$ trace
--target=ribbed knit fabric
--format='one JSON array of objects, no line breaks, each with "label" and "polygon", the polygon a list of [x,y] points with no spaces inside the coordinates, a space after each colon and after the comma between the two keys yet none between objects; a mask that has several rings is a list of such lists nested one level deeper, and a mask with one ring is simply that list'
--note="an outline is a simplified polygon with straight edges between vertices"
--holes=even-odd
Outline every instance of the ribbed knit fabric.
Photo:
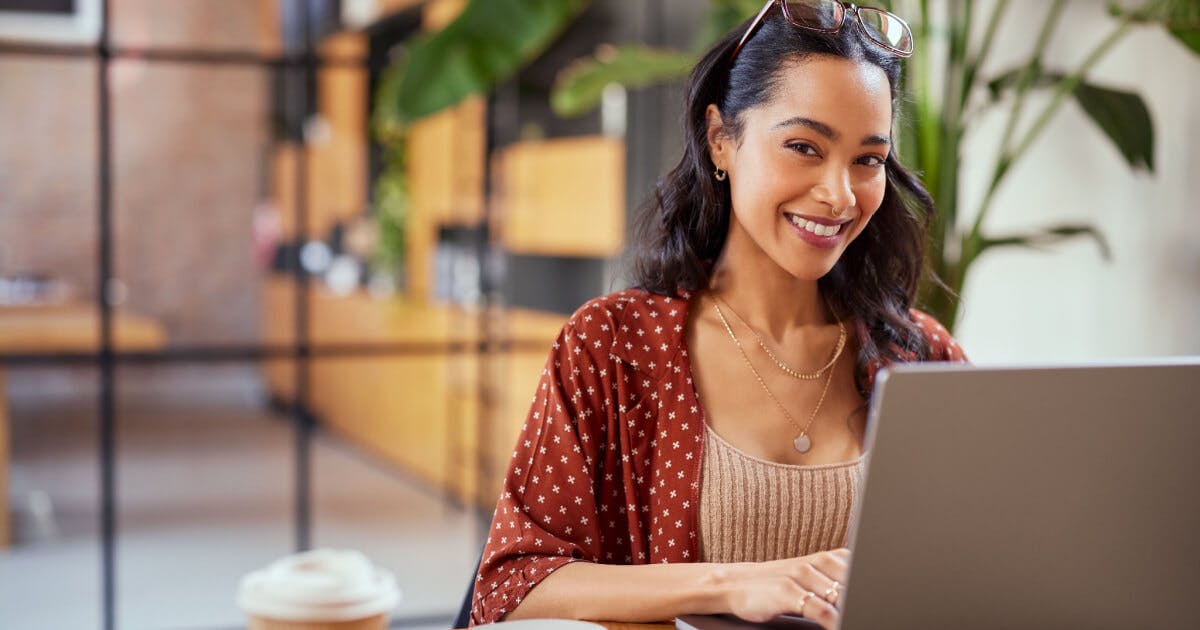
[{"label": "ribbed knit fabric", "polygon": [[707,433],[702,468],[701,497],[698,514],[701,562],[731,562],[762,561],[801,556],[845,546],[851,514],[861,487],[864,467],[862,458],[849,462],[826,465],[787,465],[755,458],[738,449],[709,429]]}]

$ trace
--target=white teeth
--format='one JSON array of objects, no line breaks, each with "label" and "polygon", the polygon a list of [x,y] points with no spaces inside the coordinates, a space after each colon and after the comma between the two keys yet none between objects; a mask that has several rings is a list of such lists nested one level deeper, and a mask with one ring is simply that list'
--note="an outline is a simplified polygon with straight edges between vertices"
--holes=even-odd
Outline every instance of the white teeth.
[{"label": "white teeth", "polygon": [[791,216],[791,221],[797,226],[816,235],[825,237],[837,234],[840,230],[840,225],[827,226],[795,216]]}]

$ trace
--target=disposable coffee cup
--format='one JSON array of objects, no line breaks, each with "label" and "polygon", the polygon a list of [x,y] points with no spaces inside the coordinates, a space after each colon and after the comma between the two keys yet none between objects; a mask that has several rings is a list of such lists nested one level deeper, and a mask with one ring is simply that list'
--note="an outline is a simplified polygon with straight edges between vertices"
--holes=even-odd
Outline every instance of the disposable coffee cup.
[{"label": "disposable coffee cup", "polygon": [[318,549],[283,557],[265,568],[247,574],[241,581],[237,596],[237,603],[247,616],[249,630],[383,630],[400,598],[393,574],[375,566],[361,552],[346,550]]}]

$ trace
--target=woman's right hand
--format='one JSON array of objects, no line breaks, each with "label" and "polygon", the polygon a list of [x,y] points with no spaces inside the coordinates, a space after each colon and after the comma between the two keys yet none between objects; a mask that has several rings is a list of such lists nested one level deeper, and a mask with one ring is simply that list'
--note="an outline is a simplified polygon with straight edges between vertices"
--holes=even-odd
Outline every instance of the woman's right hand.
[{"label": "woman's right hand", "polygon": [[850,550],[843,548],[801,557],[755,563],[740,563],[720,566],[715,573],[715,578],[724,589],[729,612],[750,622],[764,622],[782,614],[803,616],[830,630],[836,629],[840,623],[840,612],[838,606],[849,570]]}]

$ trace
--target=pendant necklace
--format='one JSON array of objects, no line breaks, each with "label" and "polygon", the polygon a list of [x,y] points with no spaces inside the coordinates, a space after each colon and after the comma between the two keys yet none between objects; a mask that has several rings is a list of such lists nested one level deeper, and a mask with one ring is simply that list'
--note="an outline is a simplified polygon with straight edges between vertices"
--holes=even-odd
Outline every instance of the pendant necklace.
[{"label": "pendant necklace", "polygon": [[842,322],[838,320],[839,338],[835,345],[832,358],[821,368],[812,372],[803,372],[793,369],[777,357],[754,328],[734,309],[727,302],[712,294],[713,299],[722,303],[745,328],[749,329],[760,347],[776,365],[780,370],[792,377],[801,380],[816,380],[832,369],[844,350],[848,336],[847,330]]},{"label": "pendant necklace", "polygon": [[714,308],[731,339],[737,347],[743,359],[754,375],[763,389],[791,424],[801,432],[793,441],[793,446],[798,453],[805,454],[811,449],[812,443],[811,439],[807,433],[818,413],[827,394],[833,375],[832,367],[840,356],[844,341],[845,330],[840,321],[839,326],[843,336],[839,341],[837,350],[832,361],[823,371],[829,371],[819,399],[806,424],[801,428],[784,406],[770,390],[762,377],[753,365],[743,347],[727,321],[718,303],[719,299],[714,296]]}]

